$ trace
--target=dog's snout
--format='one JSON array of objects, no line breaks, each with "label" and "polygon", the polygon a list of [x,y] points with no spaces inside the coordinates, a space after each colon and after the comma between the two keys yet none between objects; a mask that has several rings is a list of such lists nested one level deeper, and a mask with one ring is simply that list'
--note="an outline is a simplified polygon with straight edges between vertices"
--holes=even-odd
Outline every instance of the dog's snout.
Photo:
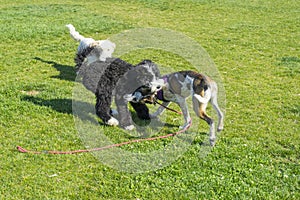
[{"label": "dog's snout", "polygon": [[161,89],[161,86],[159,85],[155,88],[157,89]]}]

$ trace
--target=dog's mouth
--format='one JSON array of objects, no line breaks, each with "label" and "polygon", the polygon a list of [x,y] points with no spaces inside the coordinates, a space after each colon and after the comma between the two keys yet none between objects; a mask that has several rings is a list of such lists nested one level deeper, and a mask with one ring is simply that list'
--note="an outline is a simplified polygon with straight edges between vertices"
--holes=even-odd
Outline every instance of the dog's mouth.
[{"label": "dog's mouth", "polygon": [[161,90],[162,90],[165,85],[165,81],[162,79],[158,79],[156,80],[151,82],[147,84],[143,85],[138,88],[131,94],[125,95],[124,98],[128,101],[135,103],[142,103],[155,104],[157,99],[157,93]]},{"label": "dog's mouth", "polygon": [[153,104],[155,102],[156,96],[156,91],[154,92],[148,91],[150,92],[145,93],[144,89],[140,88],[138,89],[134,92],[132,96],[133,96],[132,102],[139,103],[146,103]]},{"label": "dog's mouth", "polygon": [[142,96],[138,99],[136,99],[136,102],[142,103],[155,104],[156,100],[156,95],[154,92],[154,94],[143,96]]},{"label": "dog's mouth", "polygon": [[136,103],[142,103],[155,104],[156,100],[156,96],[158,91],[162,89],[162,86],[159,85],[147,84],[140,87],[133,92],[133,94],[127,96],[126,98],[130,101]]}]

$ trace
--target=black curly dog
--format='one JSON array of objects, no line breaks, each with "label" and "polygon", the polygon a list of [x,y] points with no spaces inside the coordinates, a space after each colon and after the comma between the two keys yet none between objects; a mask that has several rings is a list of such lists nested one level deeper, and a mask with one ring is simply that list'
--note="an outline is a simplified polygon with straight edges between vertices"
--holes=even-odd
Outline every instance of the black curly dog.
[{"label": "black curly dog", "polygon": [[[90,62],[89,56],[93,57],[93,54],[98,54],[97,49],[90,52],[90,53],[82,64],[78,69],[78,73],[82,78],[83,85],[89,90],[95,94],[96,98],[96,114],[106,124],[113,126],[119,125],[123,128],[129,130],[133,129],[134,127],[131,115],[128,109],[128,103],[129,101],[135,110],[139,118],[146,120],[150,119],[148,107],[143,102],[138,100],[140,96],[144,96],[138,92],[135,91],[142,86],[147,85],[149,89],[146,93],[154,96],[157,91],[161,89],[158,81],[160,77],[160,73],[156,64],[149,60],[145,60],[134,66],[118,58],[107,58],[105,62],[99,60]],[[119,121],[112,116],[111,106],[114,95],[117,108]]]}]

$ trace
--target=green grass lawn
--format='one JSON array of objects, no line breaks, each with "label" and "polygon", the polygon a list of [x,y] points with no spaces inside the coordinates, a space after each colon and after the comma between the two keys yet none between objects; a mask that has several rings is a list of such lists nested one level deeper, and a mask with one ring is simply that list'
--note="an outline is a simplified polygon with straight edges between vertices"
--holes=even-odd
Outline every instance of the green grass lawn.
[{"label": "green grass lawn", "polygon": [[[160,0],[119,1],[115,0],[91,1],[27,1],[21,0],[11,1],[3,0],[0,6],[0,61],[0,161],[0,199],[273,199],[300,199],[300,131],[299,127],[300,99],[300,25],[299,2],[295,0],[289,1],[278,0],[254,1]],[[77,118],[72,111],[73,89],[79,85],[76,81],[73,58],[78,44],[71,39],[65,25],[71,22],[83,35],[99,39],[109,38],[130,29],[152,27],[174,31],[186,35],[204,47],[214,62],[222,79],[221,83],[226,91],[226,107],[225,130],[219,134],[216,146],[203,156],[203,144],[209,127],[203,122],[199,122],[198,132],[186,149],[169,164],[158,169],[137,173],[119,170],[111,166],[109,162],[102,162],[106,155],[99,152],[94,154],[54,155],[45,154],[37,155],[19,153],[16,149],[17,145],[36,150],[68,150],[85,149],[87,144],[78,133]],[[173,53],[150,50],[133,51],[122,57],[135,64],[143,58],[147,58],[166,66],[172,66],[174,70],[191,67],[188,63]],[[174,142],[176,138],[134,144],[114,149],[114,151],[122,150],[128,153],[157,151]],[[89,124],[98,130],[104,130],[107,138],[114,142],[122,142],[132,139],[127,133],[117,128],[104,126],[98,122],[94,115],[90,114]],[[175,114],[170,114],[167,127],[162,129],[161,135],[176,131],[181,122]],[[95,132],[91,139],[94,145],[101,144],[101,139]],[[126,157],[115,157],[117,163],[122,159],[126,162]],[[86,104],[93,107],[93,96]],[[108,155],[111,160],[115,155]],[[117,48],[123,44],[117,43]]]}]

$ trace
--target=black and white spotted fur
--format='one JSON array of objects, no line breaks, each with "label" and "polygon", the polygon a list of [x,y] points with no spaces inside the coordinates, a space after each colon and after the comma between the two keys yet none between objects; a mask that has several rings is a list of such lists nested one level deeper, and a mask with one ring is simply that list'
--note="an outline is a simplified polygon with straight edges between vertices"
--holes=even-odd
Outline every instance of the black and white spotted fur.
[{"label": "black and white spotted fur", "polygon": [[181,128],[188,126],[191,119],[186,101],[187,96],[192,96],[193,108],[198,117],[204,120],[209,124],[210,128],[210,142],[212,146],[215,144],[216,137],[215,134],[214,121],[211,117],[206,114],[206,108],[209,102],[211,103],[218,114],[218,126],[217,130],[220,131],[223,129],[223,120],[224,116],[221,110],[218,105],[217,98],[217,94],[218,88],[216,82],[209,77],[203,74],[198,73],[193,71],[181,71],[165,75],[163,78],[165,84],[162,85],[162,90],[158,91],[156,97],[157,98],[163,101],[163,105],[159,107],[155,113],[151,114],[151,118],[154,118],[160,115],[171,102],[177,103],[180,107],[184,116],[185,124]]}]

